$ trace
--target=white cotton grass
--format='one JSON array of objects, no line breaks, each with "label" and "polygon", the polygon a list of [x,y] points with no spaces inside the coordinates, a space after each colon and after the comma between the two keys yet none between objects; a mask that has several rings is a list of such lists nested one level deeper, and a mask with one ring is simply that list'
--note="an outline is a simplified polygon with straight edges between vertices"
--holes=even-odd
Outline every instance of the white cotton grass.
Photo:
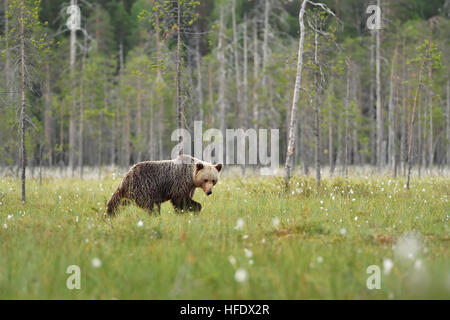
[{"label": "white cotton grass", "polygon": [[93,258],[91,262],[93,267],[96,268],[97,268],[101,267],[102,263],[102,261],[98,258]]},{"label": "white cotton grass", "polygon": [[347,232],[345,228],[341,228],[340,230],[340,234],[343,235],[347,234],[345,233]]},{"label": "white cotton grass", "polygon": [[137,223],[137,227],[143,227],[144,224],[142,220],[139,220]]},{"label": "white cotton grass", "polygon": [[276,229],[278,227],[280,223],[280,219],[278,217],[274,217],[272,220],[273,225]]},{"label": "white cotton grass", "polygon": [[235,257],[230,255],[228,258],[229,261],[231,265],[235,266],[236,264],[236,259]]},{"label": "white cotton grass", "polygon": [[234,277],[237,282],[242,283],[246,281],[248,277],[248,274],[246,270],[242,268],[238,268],[240,269],[236,270]]},{"label": "white cotton grass", "polygon": [[384,259],[383,264],[383,271],[385,275],[389,275],[394,265],[394,264],[391,259],[387,258],[388,259]]},{"label": "white cotton grass", "polygon": [[250,250],[246,248],[244,248],[244,251],[247,258],[251,258],[253,256],[253,252]]},{"label": "white cotton grass", "polygon": [[242,230],[244,226],[244,220],[242,218],[238,218],[237,221],[236,226],[233,228],[236,230]]}]

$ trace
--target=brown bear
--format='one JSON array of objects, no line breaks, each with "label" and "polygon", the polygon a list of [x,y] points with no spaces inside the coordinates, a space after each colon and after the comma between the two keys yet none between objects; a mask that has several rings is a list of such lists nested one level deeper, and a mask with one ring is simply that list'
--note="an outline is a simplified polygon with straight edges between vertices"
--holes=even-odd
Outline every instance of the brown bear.
[{"label": "brown bear", "polygon": [[219,173],[223,166],[221,163],[214,165],[200,160],[187,155],[180,155],[175,160],[153,161],[147,161],[138,163],[131,168],[125,176],[112,196],[107,205],[107,213],[109,216],[114,215],[120,204],[122,199],[126,199],[134,201],[138,206],[152,213],[155,203],[160,213],[161,203],[170,200],[174,207],[177,211],[188,210],[197,211],[201,211],[201,204],[192,199],[196,188],[201,187],[208,197],[212,193],[212,189],[219,179]]}]

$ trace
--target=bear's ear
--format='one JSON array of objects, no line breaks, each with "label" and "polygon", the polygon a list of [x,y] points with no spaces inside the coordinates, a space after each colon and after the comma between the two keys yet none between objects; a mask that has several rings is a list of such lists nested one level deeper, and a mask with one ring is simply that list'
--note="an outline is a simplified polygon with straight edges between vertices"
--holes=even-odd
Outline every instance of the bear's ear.
[{"label": "bear's ear", "polygon": [[216,163],[215,168],[216,168],[218,172],[220,172],[223,166],[223,164],[221,163],[217,164]]},{"label": "bear's ear", "polygon": [[199,171],[204,168],[204,167],[203,163],[197,163],[196,166],[196,171]]}]

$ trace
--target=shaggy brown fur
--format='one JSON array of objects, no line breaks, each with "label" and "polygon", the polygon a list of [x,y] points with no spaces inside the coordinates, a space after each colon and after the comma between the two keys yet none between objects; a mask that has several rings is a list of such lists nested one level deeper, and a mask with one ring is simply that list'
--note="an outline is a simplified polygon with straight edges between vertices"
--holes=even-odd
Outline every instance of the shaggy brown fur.
[{"label": "shaggy brown fur", "polygon": [[173,160],[140,162],[132,167],[126,175],[112,196],[107,205],[107,212],[109,216],[114,215],[120,204],[122,199],[127,199],[132,200],[140,207],[152,213],[155,204],[157,205],[159,213],[161,203],[170,200],[176,210],[186,210],[201,211],[201,204],[192,199],[196,188],[201,187],[207,195],[211,195],[213,186],[217,183],[222,166],[222,164],[213,165],[209,163],[201,161],[188,155],[181,155]]}]

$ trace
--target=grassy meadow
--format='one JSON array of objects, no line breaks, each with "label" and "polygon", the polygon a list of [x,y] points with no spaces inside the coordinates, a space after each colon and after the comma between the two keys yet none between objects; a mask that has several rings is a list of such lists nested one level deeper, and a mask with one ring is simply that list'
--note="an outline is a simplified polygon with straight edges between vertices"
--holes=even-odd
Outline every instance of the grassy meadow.
[{"label": "grassy meadow", "polygon": [[[327,299],[383,299],[450,298],[449,202],[450,184],[448,177],[428,177],[413,180],[410,192],[404,188],[405,180],[401,178],[367,176],[326,179],[318,189],[313,178],[293,176],[289,193],[284,193],[282,177],[223,177],[209,198],[199,189],[194,198],[204,206],[200,214],[175,214],[169,203],[163,204],[161,216],[152,216],[134,206],[124,207],[117,217],[109,221],[102,216],[106,202],[120,181],[110,176],[100,179],[50,178],[29,180],[27,186],[27,205],[20,202],[20,180],[9,178],[0,179],[0,299]],[[66,269],[71,265],[79,265],[81,272],[81,290],[68,290]],[[366,285],[369,265],[378,265],[381,272],[381,289],[369,290]]]}]

